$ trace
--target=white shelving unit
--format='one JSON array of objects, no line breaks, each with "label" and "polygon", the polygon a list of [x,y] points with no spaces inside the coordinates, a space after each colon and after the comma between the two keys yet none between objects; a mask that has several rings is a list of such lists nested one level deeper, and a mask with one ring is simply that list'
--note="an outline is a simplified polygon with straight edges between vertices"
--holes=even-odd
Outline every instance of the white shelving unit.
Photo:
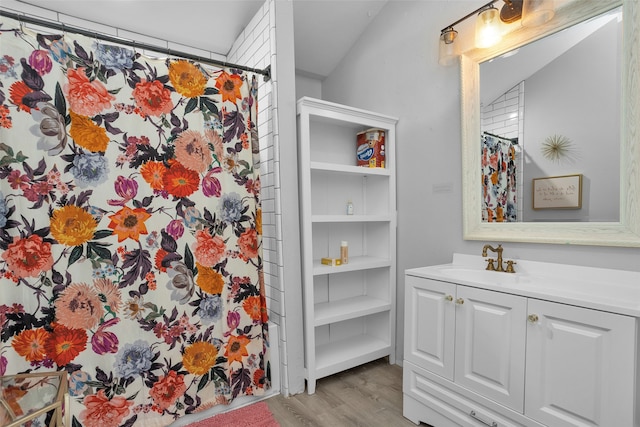
[{"label": "white shelving unit", "polygon": [[[396,118],[320,100],[304,97],[297,103],[302,238],[305,350],[305,363],[308,394],[314,394],[318,379],[388,355],[390,363],[395,363],[396,229],[395,162],[395,134]],[[358,167],[356,160],[356,143],[357,133],[372,128],[385,129],[385,168]],[[320,259],[324,257],[339,258],[341,240],[349,243],[349,262],[339,266],[322,265]],[[347,215],[347,201],[353,202],[354,210],[353,215]]]}]

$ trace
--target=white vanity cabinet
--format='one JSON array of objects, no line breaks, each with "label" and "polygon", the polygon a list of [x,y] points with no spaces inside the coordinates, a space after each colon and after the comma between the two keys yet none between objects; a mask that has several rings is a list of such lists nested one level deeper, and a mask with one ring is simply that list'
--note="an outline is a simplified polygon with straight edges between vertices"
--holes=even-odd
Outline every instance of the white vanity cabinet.
[{"label": "white vanity cabinet", "polygon": [[531,297],[522,286],[506,287],[475,284],[466,279],[459,282],[424,269],[407,270],[405,278],[405,336],[403,393],[403,415],[417,424],[423,422],[437,427],[460,426],[569,426],[636,427],[640,425],[638,402],[638,317]]}]

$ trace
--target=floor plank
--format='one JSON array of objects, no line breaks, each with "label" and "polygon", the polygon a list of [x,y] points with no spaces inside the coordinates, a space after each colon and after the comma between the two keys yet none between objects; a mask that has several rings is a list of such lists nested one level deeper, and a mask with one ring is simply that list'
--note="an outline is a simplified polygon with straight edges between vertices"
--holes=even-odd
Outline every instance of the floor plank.
[{"label": "floor plank", "polygon": [[397,365],[390,365],[387,359],[383,358],[367,364],[318,380],[315,394],[309,396],[306,392],[286,398],[280,395],[267,399],[268,406],[282,427],[355,427],[361,426],[374,427],[380,426],[407,427],[416,427],[416,425],[402,416],[402,368]]}]

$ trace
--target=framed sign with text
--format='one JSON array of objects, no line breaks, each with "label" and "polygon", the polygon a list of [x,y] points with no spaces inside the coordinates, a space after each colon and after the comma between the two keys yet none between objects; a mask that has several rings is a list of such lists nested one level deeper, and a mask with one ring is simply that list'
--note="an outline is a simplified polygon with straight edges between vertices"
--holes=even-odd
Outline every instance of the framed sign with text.
[{"label": "framed sign with text", "polygon": [[532,180],[533,210],[543,209],[580,209],[582,206],[582,174],[568,175],[551,177],[537,178]]}]

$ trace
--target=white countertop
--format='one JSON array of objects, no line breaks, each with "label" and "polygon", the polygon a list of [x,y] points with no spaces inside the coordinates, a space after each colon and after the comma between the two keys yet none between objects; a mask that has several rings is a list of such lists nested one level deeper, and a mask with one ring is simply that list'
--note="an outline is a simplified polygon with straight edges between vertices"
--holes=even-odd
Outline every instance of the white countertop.
[{"label": "white countertop", "polygon": [[479,288],[579,306],[636,317],[640,317],[640,272],[588,267],[521,260],[517,260],[514,266],[516,273],[485,271],[486,263],[484,257],[454,253],[452,263],[411,269],[404,271],[408,275],[461,284]]}]

